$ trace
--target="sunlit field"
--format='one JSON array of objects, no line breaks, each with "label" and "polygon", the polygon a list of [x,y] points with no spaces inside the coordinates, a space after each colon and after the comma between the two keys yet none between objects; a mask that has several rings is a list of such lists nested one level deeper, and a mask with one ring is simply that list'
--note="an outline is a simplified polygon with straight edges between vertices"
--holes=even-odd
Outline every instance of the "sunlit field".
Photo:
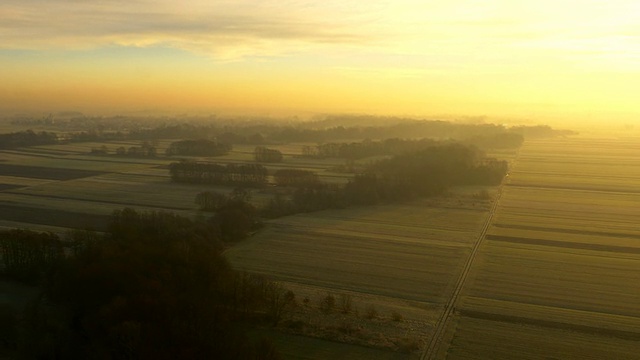
[{"label": "sunlit field", "polygon": [[[518,153],[506,151],[493,154],[512,163],[492,222],[476,256],[436,354],[441,359],[510,359],[517,358],[634,359],[640,351],[640,229],[637,225],[640,212],[640,146],[632,140],[573,138],[528,140]],[[437,322],[456,288],[456,284],[489,215],[497,187],[459,187],[442,196],[389,205],[347,208],[305,213],[265,221],[265,226],[249,238],[230,247],[224,254],[237,269],[268,276],[295,292],[299,307],[276,329],[268,330],[284,354],[291,358],[320,359],[332,354],[380,358],[417,358],[434,334]],[[62,233],[71,228],[105,229],[110,213],[128,206],[138,210],[171,211],[191,218],[206,216],[193,201],[202,190],[229,192],[231,187],[171,183],[167,165],[180,157],[143,158],[91,155],[91,149],[99,147],[139,146],[139,142],[107,142],[53,145],[1,151],[0,160],[0,227],[33,229]],[[266,165],[271,173],[281,168],[297,168],[315,171],[324,182],[345,183],[354,175],[339,171],[345,160],[300,158],[302,143],[276,147],[284,154],[284,162]],[[228,163],[253,163],[253,145],[237,145],[228,155],[194,159]],[[274,186],[252,190],[252,202],[259,207],[274,195]],[[322,316],[318,310],[327,296],[336,298],[336,309]],[[157,143],[159,155],[170,143],[169,139]]]},{"label": "sunlit field", "polygon": [[450,359],[605,359],[635,359],[640,352],[640,231],[637,225],[640,217],[640,145],[634,141],[578,139],[533,140],[526,143],[505,187],[498,210],[475,263],[458,307],[458,313],[449,330],[450,346],[441,348],[440,357]]},{"label": "sunlit field", "polygon": [[[405,337],[416,337],[421,347],[432,335],[433,327],[445,303],[451,295],[454,284],[488,214],[488,200],[480,201],[468,195],[459,194],[450,198],[420,200],[405,204],[336,210],[297,215],[269,221],[266,228],[250,239],[230,249],[226,254],[235,267],[255,273],[265,274],[300,292],[301,297],[309,296],[314,302],[326,294],[349,294],[360,309],[373,305],[387,316],[390,311],[400,312],[405,319],[400,326],[389,320],[380,333],[393,333],[395,327],[401,326]],[[291,346],[295,347],[298,340],[292,339]],[[386,337],[382,336],[377,345],[383,342]]]},{"label": "sunlit field", "polygon": [[[419,200],[402,204],[359,207],[302,214],[267,221],[265,227],[252,237],[231,247],[225,254],[236,268],[265,275],[280,282],[295,292],[299,300],[309,299],[308,308],[317,307],[319,299],[329,294],[339,299],[347,295],[354,305],[347,315],[335,314],[318,322],[326,322],[329,334],[313,333],[303,341],[285,333],[272,333],[284,352],[294,357],[320,359],[327,355],[326,343],[334,344],[334,352],[364,357],[393,358],[410,356],[397,351],[407,341],[414,357],[418,355],[415,347],[422,347],[431,336],[434,324],[453,290],[454,284],[486,219],[495,188],[471,186],[454,189],[452,193],[436,198]],[[230,192],[230,187],[171,183],[167,164],[180,158],[143,158],[91,155],[91,149],[106,146],[112,153],[117,147],[139,146],[138,142],[106,142],[41,146],[1,151],[0,200],[0,226],[7,228],[24,228],[61,233],[74,228],[104,230],[111,212],[128,206],[138,210],[170,211],[189,217],[205,216],[193,201],[200,191]],[[312,159],[299,157],[302,144],[277,146],[284,154],[284,162],[268,165],[270,172],[283,168],[297,168],[315,171],[324,182],[345,183],[353,175],[335,170],[345,163],[339,159]],[[253,145],[238,145],[228,155],[196,159],[227,163],[253,162]],[[272,196],[271,188],[252,190],[252,202],[259,206]],[[357,330],[357,340],[336,338],[331,331],[339,333],[347,322]],[[158,153],[162,154],[171,141],[159,141]],[[375,316],[364,320],[369,309],[375,309]],[[338,324],[338,330],[332,330],[332,324]]]}]

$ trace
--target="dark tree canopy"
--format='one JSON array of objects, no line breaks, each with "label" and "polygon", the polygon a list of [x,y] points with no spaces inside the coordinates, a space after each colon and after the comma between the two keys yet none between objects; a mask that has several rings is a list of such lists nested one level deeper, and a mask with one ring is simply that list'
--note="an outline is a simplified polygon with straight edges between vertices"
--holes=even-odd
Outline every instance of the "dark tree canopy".
[{"label": "dark tree canopy", "polygon": [[20,352],[24,358],[69,359],[276,359],[272,346],[254,346],[243,333],[239,321],[260,314],[271,317],[281,314],[270,311],[271,297],[280,296],[269,282],[261,278],[235,272],[221,255],[221,242],[214,223],[197,222],[169,213],[159,212],[143,213],[128,209],[114,212],[108,231],[104,236],[76,237],[75,251],[56,267],[46,283],[44,295],[25,313],[23,346]]},{"label": "dark tree canopy", "polygon": [[0,231],[0,273],[9,276],[9,278],[28,283],[34,283],[39,281],[43,275],[59,262],[63,257],[63,245],[58,236],[52,233],[41,233],[27,230],[15,229]]}]

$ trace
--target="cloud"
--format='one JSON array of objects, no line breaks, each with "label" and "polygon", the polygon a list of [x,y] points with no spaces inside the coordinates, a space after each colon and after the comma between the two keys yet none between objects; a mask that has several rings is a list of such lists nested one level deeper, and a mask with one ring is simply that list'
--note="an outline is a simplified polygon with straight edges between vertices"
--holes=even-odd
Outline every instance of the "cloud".
[{"label": "cloud", "polygon": [[224,1],[194,1],[185,2],[163,1],[157,2],[139,1],[94,1],[60,0],[46,1],[10,0],[0,5],[0,48],[11,49],[77,49],[97,47],[108,45],[147,46],[155,45],[168,46],[204,53],[220,58],[269,55],[293,51],[311,46],[344,45],[351,46],[375,41],[371,34],[360,28],[357,22],[364,18],[363,13],[342,8],[340,13],[335,13],[338,2],[330,6],[319,7],[312,2]]},{"label": "cloud", "polygon": [[358,0],[154,0],[3,0],[0,4],[0,49],[68,50],[97,48],[116,45],[140,47],[171,47],[209,56],[219,60],[234,60],[252,57],[286,56],[301,53],[309,57],[334,55],[350,67],[352,57],[370,61],[360,54],[387,54],[399,55],[402,62],[425,62],[432,65],[448,68],[453,64],[471,67],[480,62],[506,66],[513,62],[530,63],[529,57],[547,58],[551,61],[594,56],[594,63],[620,61],[632,67],[637,58],[638,41],[636,19],[640,6],[635,0],[585,0],[578,4],[573,0],[492,0],[486,1]]}]

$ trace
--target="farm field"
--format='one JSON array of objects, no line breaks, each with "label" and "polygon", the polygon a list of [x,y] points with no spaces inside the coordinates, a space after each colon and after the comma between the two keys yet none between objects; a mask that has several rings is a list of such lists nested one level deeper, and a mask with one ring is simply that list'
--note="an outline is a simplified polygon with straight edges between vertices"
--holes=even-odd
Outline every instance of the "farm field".
[{"label": "farm field", "polygon": [[[115,141],[102,143],[77,143],[40,146],[0,151],[0,227],[9,228],[19,227],[63,233],[67,228],[88,228],[98,230],[104,229],[108,216],[115,210],[130,207],[141,210],[167,210],[189,217],[198,216],[197,205],[193,202],[197,193],[208,190],[227,192],[230,188],[171,183],[166,165],[180,158],[140,158],[90,155],[91,149],[105,146],[112,152],[119,147],[139,146],[142,142],[130,141]],[[289,145],[282,148],[287,151],[284,162],[268,167],[271,171],[287,167],[303,168],[318,172],[322,180],[341,183],[346,182],[350,175],[333,173],[326,169],[342,164],[342,160],[312,160],[295,158],[296,150],[301,146]],[[252,162],[253,145],[237,145],[228,155],[216,157],[198,159],[222,163],[236,162]],[[272,196],[261,190],[254,190],[251,197],[259,205]],[[163,153],[172,140],[161,140],[157,145],[159,155]]]},{"label": "farm field", "polygon": [[448,345],[440,348],[439,359],[637,359],[640,350],[640,229],[637,224],[640,217],[640,146],[637,140],[571,138],[526,142],[505,186],[496,214],[476,258],[457,307],[457,313],[448,330]]},{"label": "farm field", "polygon": [[[356,336],[356,340],[329,336],[332,341],[318,339],[324,335],[313,333],[298,342],[299,336],[278,334],[278,344],[283,343],[285,353],[300,356],[300,348],[315,347],[316,355],[304,350],[307,358],[325,358],[328,353],[340,356],[372,357],[364,354],[376,353],[375,358],[416,358],[417,352],[410,355],[388,349],[402,348],[407,341],[409,347],[422,346],[429,339],[435,323],[453,289],[454,284],[487,217],[490,201],[476,196],[491,188],[467,187],[458,189],[448,197],[421,200],[406,204],[337,210],[297,215],[270,221],[267,227],[255,236],[228,251],[227,255],[236,268],[271,276],[296,292],[299,300],[310,299],[310,307],[315,307],[324,296],[331,294],[339,298],[347,294],[354,303],[354,310],[347,315],[335,313],[327,319],[310,319],[314,323]],[[140,210],[168,210],[186,216],[199,216],[194,199],[197,193],[207,190],[229,191],[228,188],[170,183],[167,165],[177,158],[139,158],[89,155],[90,149],[105,146],[112,150],[120,146],[138,146],[137,141],[54,145],[0,151],[0,228],[24,228],[61,233],[70,228],[104,229],[109,215],[115,210],[130,207]],[[317,171],[323,181],[343,183],[352,175],[331,171],[345,162],[341,159],[300,159],[296,144],[282,147],[284,163],[268,164],[269,170],[292,167]],[[240,145],[227,155],[208,159],[219,163],[252,161],[253,147]],[[260,203],[272,196],[268,191],[257,190],[252,193],[253,202]],[[368,308],[375,309],[376,315],[363,321]],[[158,143],[158,152],[162,153],[170,141]],[[334,345],[333,352],[324,349],[328,342]],[[314,329],[321,333],[328,329]]]},{"label": "farm field", "polygon": [[429,199],[410,204],[327,211],[307,214],[301,214],[269,221],[267,228],[251,239],[230,249],[226,254],[235,265],[257,273],[265,273],[284,281],[299,282],[404,299],[436,303],[440,302],[450,284],[449,276],[454,276],[458,262],[467,254],[469,244],[473,241],[476,230],[482,223],[485,213],[480,209],[458,209],[446,207],[429,206]]},{"label": "farm field", "polygon": [[[388,320],[379,326],[380,338],[372,342],[379,347],[401,329],[401,336],[416,339],[421,348],[431,336],[434,325],[453,289],[455,282],[488,215],[489,201],[479,201],[461,189],[459,194],[450,198],[416,200],[412,203],[328,211],[296,215],[269,221],[266,227],[253,237],[228,250],[226,256],[236,268],[267,275],[281,282],[295,292],[298,298],[309,298],[314,305],[326,294],[334,294],[337,298],[348,293],[360,310],[374,306],[381,314],[400,313],[404,320],[398,324]],[[303,318],[302,322],[331,322],[332,319]],[[348,354],[336,349],[336,358],[349,358]],[[354,315],[349,315],[343,321],[353,321]],[[300,346],[293,341],[292,348]],[[367,324],[368,329],[377,324]]]}]

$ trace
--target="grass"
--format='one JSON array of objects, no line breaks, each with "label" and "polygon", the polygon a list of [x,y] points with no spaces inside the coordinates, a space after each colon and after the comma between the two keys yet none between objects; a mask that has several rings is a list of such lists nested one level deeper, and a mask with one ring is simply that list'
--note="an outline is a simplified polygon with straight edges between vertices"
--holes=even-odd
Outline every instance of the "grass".
[{"label": "grass", "polygon": [[418,356],[414,354],[406,354],[388,350],[384,350],[358,345],[347,344],[316,338],[274,332],[264,330],[262,331],[256,331],[251,334],[254,338],[260,338],[264,337],[268,338],[275,344],[283,359],[302,360],[348,359],[369,359],[392,360],[417,360]]}]

